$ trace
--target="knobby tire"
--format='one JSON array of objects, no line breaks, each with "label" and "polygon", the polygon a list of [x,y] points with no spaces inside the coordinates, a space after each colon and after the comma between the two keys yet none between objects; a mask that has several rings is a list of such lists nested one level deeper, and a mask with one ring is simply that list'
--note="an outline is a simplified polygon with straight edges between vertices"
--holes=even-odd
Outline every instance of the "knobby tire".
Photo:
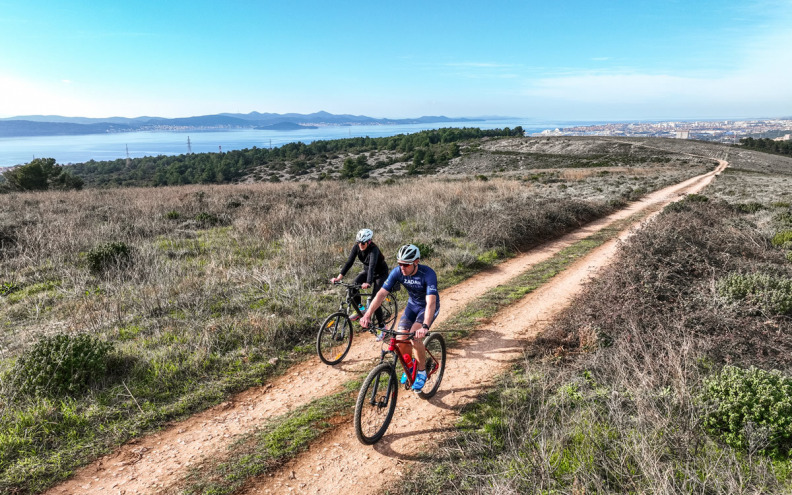
[{"label": "knobby tire", "polygon": [[390,363],[381,363],[371,371],[362,384],[356,403],[354,415],[354,426],[357,437],[361,443],[368,445],[376,444],[385,433],[392,419],[396,406],[399,384],[394,369]]},{"label": "knobby tire", "polygon": [[427,380],[422,390],[418,395],[424,399],[428,399],[435,395],[441,383],[444,374],[446,363],[446,345],[442,335],[435,333],[430,333],[424,340],[424,345],[427,351],[426,356],[426,360]]},{"label": "knobby tire", "polygon": [[329,365],[335,365],[342,361],[349,351],[352,343],[353,331],[352,323],[346,313],[342,312],[336,312],[325,319],[321,326],[317,335],[316,346],[317,352],[321,361]]}]

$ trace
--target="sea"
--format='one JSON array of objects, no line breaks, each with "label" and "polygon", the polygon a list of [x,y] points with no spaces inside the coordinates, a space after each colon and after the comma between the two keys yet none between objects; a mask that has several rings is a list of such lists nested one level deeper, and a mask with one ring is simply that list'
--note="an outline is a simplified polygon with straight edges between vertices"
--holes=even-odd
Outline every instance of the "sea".
[{"label": "sea", "polygon": [[549,122],[526,119],[498,119],[422,124],[326,126],[316,128],[284,131],[251,129],[168,131],[143,131],[82,135],[21,137],[0,138],[0,167],[8,167],[27,163],[36,158],[54,158],[58,164],[65,165],[85,162],[90,160],[103,161],[150,156],[185,154],[190,150],[194,153],[217,152],[253,148],[278,147],[291,142],[302,142],[306,144],[319,140],[329,140],[356,137],[383,137],[449,127],[475,127],[487,129],[522,126],[527,135],[550,129],[589,124],[581,122]]}]

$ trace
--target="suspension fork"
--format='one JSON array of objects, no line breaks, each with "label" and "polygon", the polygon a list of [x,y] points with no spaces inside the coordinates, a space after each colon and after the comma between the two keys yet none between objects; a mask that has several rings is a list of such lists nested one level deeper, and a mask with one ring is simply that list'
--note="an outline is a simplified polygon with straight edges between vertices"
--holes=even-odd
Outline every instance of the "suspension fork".
[{"label": "suspension fork", "polygon": [[[391,379],[395,376],[396,363],[395,365],[396,356],[394,356],[394,362],[392,366],[393,373],[388,381],[386,394],[382,404],[377,404],[376,398],[377,390],[379,390],[380,385],[379,381],[381,376],[376,377],[369,401],[371,405],[377,405],[386,408],[391,398],[391,387],[396,387],[396,382]],[[385,356],[393,351],[389,350],[381,350],[381,356],[380,363],[385,362]]]}]

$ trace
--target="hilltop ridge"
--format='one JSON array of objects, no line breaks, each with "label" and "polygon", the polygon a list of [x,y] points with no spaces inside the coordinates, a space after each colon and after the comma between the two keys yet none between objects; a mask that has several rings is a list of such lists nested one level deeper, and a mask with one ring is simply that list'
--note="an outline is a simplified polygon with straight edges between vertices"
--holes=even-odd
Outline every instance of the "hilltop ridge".
[{"label": "hilltop ridge", "polygon": [[219,129],[259,128],[287,123],[301,125],[381,125],[456,122],[476,122],[484,119],[466,118],[451,118],[443,116],[427,116],[403,119],[377,118],[360,115],[334,114],[323,111],[310,114],[289,113],[285,114],[251,112],[247,114],[225,113],[177,118],[150,117],[144,116],[134,118],[116,117],[103,118],[69,117],[53,115],[36,115],[20,116],[0,119],[0,137],[12,137],[97,134],[103,133],[166,130]]}]

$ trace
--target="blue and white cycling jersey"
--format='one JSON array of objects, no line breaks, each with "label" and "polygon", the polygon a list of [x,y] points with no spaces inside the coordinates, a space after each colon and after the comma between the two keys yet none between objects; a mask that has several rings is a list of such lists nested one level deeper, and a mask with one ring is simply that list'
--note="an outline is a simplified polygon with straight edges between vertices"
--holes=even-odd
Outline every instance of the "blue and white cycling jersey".
[{"label": "blue and white cycling jersey", "polygon": [[413,304],[425,308],[427,295],[437,295],[437,308],[439,308],[440,301],[437,286],[437,277],[434,270],[424,265],[418,265],[418,269],[414,275],[410,276],[403,275],[399,266],[396,266],[391,272],[381,288],[391,292],[397,283],[401,284],[407,291],[409,295],[409,299],[408,304]]}]

